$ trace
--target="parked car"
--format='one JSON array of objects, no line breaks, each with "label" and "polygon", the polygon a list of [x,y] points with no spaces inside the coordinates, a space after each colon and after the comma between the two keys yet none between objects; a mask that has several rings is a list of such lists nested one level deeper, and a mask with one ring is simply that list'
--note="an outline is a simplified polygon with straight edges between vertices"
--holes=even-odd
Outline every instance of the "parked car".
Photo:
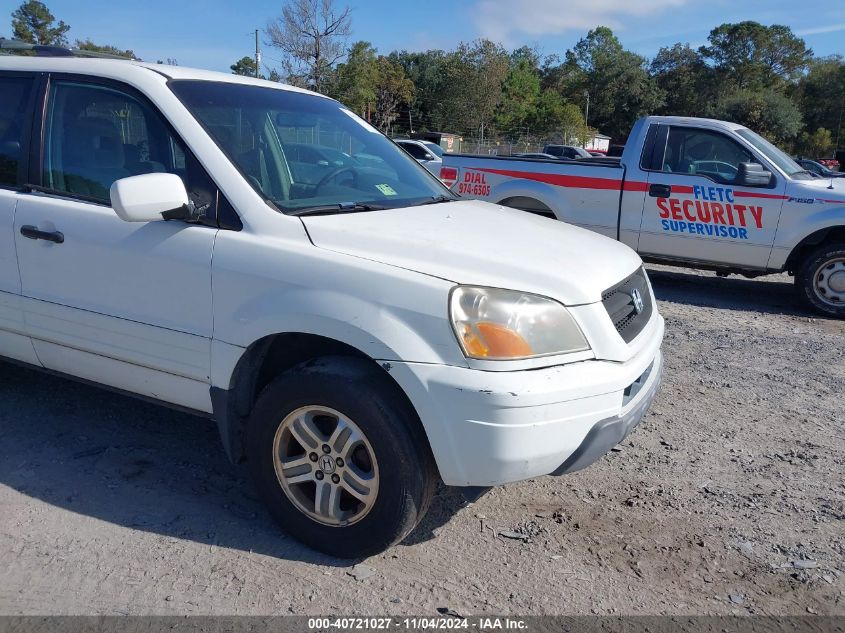
[{"label": "parked car", "polygon": [[800,166],[809,172],[817,176],[825,178],[834,178],[845,177],[845,172],[834,171],[826,167],[817,161],[799,158],[795,160]]},{"label": "parked car", "polygon": [[816,161],[829,169],[833,171],[840,171],[840,165],[839,161],[835,158],[825,157],[827,158],[817,158]]},{"label": "parked car", "polygon": [[794,276],[799,298],[809,306],[832,317],[845,318],[845,180],[823,181],[810,175],[790,157],[753,131],[733,123],[685,117],[648,117],[636,122],[619,162],[608,158],[556,163],[463,155],[446,155],[440,178],[461,196],[482,199],[572,223],[619,240],[637,250],[644,259],[753,276],[786,271]]},{"label": "parked car", "polygon": [[554,145],[552,144],[544,146],[543,153],[554,156],[559,159],[563,159],[574,160],[584,158],[590,158],[591,154],[586,150],[580,147],[565,145]]},{"label": "parked car", "polygon": [[433,174],[438,176],[442,161],[442,157],[443,151],[439,154],[430,146],[435,144],[419,140],[403,139],[395,139],[396,144],[406,151],[415,159]]},{"label": "parked car", "polygon": [[[246,464],[269,513],[290,533],[316,550],[343,557],[366,557],[402,540],[425,514],[439,480],[472,498],[493,485],[583,469],[625,437],[644,415],[661,381],[663,324],[641,259],[626,245],[576,227],[478,201],[461,200],[385,136],[336,101],[310,91],[242,76],[132,61],[0,55],[0,356],[214,418],[229,459]],[[301,158],[305,145],[325,156],[327,146],[357,159],[332,166],[317,182],[302,181],[291,168],[290,145]]]}]

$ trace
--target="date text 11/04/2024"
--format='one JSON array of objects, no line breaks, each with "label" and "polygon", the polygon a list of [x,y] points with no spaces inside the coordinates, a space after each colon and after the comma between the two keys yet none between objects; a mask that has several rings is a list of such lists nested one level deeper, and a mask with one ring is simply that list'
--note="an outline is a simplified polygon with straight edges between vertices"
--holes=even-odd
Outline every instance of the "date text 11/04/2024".
[{"label": "date text 11/04/2024", "polygon": [[449,630],[459,629],[472,630],[481,632],[507,630],[524,631],[528,629],[527,623],[524,619],[505,617],[489,617],[465,618],[456,614],[454,617],[364,617],[308,618],[308,629],[312,631],[349,630]]},{"label": "date text 11/04/2024", "polygon": [[716,237],[724,237],[738,239],[748,239],[748,229],[763,229],[763,207],[737,203],[733,189],[728,188],[695,186],[690,188],[694,198],[657,198],[657,205],[660,210],[661,225],[664,231],[677,232]]}]

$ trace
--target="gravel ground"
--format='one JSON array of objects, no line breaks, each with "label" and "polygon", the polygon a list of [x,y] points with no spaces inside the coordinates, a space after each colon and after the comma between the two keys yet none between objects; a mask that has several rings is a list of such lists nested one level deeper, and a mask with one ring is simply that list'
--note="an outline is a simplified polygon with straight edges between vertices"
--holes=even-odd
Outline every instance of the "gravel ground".
[{"label": "gravel ground", "polygon": [[256,499],[242,468],[229,465],[210,422],[13,366],[0,363],[0,614],[435,614],[444,607],[462,614],[845,614],[845,516],[843,398],[845,379],[845,323],[811,315],[793,306],[791,280],[781,275],[762,280],[718,279],[710,274],[651,266],[653,282],[667,323],[665,383],[649,415],[622,446],[585,471],[561,478],[543,478],[496,489],[467,507],[451,489],[441,489],[425,522],[403,545],[355,565],[310,552],[274,526]]}]

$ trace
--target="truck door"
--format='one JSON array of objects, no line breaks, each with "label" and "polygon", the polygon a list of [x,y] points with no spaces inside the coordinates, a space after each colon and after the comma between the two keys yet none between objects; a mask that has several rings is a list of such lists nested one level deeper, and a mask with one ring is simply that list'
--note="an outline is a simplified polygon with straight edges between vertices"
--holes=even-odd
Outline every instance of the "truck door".
[{"label": "truck door", "polygon": [[760,187],[739,186],[735,184],[740,163],[765,163],[725,132],[701,127],[660,125],[649,168],[638,250],[643,256],[736,266],[746,268],[765,269],[770,255],[784,198],[785,182],[773,175],[770,185]]}]

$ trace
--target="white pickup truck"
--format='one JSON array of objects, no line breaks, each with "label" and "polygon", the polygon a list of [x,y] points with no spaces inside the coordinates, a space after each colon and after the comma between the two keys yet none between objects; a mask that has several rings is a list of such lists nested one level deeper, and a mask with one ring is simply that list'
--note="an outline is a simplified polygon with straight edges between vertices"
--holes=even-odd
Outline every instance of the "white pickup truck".
[{"label": "white pickup truck", "polygon": [[351,558],[378,552],[405,537],[425,513],[438,481],[471,489],[585,468],[625,437],[644,415],[661,381],[663,325],[641,260],[629,247],[591,232],[478,201],[458,200],[432,174],[374,128],[337,102],[311,92],[245,77],[133,61],[1,56],[0,66],[0,357],[215,418],[229,458],[246,461],[269,512],[293,535],[320,551]]},{"label": "white pickup truck", "polygon": [[546,160],[445,154],[440,179],[460,196],[485,200],[565,221],[617,239],[635,249],[644,260],[713,269],[720,273],[740,273],[750,277],[785,271],[795,276],[796,288],[802,300],[816,310],[840,318],[845,317],[845,181],[815,178],[774,145],[747,128],[723,121],[677,117],[648,117],[636,122],[620,159]]}]

